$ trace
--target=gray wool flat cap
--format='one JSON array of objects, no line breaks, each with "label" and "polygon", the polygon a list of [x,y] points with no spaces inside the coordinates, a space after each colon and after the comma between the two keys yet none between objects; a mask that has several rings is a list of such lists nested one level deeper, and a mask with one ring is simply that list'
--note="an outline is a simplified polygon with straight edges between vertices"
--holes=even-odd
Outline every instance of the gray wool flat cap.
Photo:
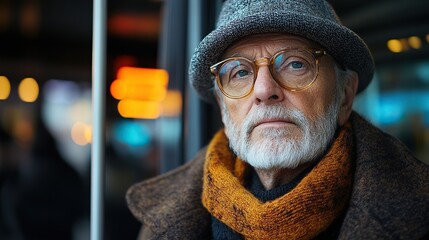
[{"label": "gray wool flat cap", "polygon": [[331,5],[324,0],[226,0],[220,13],[216,28],[203,39],[196,49],[191,59],[189,70],[189,78],[191,84],[202,99],[209,102],[213,101],[214,78],[210,71],[210,66],[218,62],[221,54],[235,41],[249,35],[263,33],[286,33],[295,34],[311,40],[321,45],[339,64],[357,72],[359,77],[358,93],[364,90],[373,78],[374,66],[372,55],[364,42],[356,33],[342,25]]}]

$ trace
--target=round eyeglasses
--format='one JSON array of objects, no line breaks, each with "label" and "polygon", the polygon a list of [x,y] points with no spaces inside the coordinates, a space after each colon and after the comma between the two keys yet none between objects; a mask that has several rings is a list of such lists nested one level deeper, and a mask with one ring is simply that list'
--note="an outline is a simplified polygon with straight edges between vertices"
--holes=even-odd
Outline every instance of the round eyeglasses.
[{"label": "round eyeglasses", "polygon": [[259,66],[263,66],[267,65],[274,80],[282,87],[290,91],[301,91],[307,89],[314,83],[317,78],[319,69],[319,58],[328,54],[323,50],[295,49],[284,49],[274,54],[271,58],[265,57],[260,58],[252,61],[244,57],[234,57],[228,58],[210,67],[211,72],[215,75],[217,82],[222,93],[229,98],[236,99],[242,98],[247,96],[252,92],[257,76]]}]

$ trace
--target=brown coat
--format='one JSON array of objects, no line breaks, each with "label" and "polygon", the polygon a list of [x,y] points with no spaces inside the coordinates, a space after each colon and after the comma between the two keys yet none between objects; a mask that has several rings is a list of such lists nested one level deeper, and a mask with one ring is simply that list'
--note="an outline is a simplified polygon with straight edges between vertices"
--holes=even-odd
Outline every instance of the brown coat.
[{"label": "brown coat", "polygon": [[[357,114],[353,112],[351,119],[355,135],[356,151],[356,166],[352,194],[350,202],[340,229],[339,239],[421,239],[428,236],[429,228],[429,167],[415,158],[411,153],[401,142],[371,125]],[[194,160],[171,172],[143,182],[136,184],[130,188],[127,194],[127,200],[130,210],[138,220],[144,224],[140,235],[140,239],[209,239],[210,229],[210,216],[201,203],[202,179],[206,148],[202,149],[197,155]]]}]

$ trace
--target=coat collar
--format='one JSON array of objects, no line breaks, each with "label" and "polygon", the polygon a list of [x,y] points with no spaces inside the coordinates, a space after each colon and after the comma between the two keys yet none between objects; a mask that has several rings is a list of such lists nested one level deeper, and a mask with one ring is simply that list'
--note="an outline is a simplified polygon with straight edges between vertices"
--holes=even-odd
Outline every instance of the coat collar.
[{"label": "coat collar", "polygon": [[429,233],[429,167],[417,159],[413,155],[405,145],[393,137],[374,127],[356,113],[352,113],[351,119],[356,139],[356,165],[353,190],[350,205],[347,211],[340,235],[341,239],[384,239],[388,238],[399,239],[420,239],[425,234]]}]

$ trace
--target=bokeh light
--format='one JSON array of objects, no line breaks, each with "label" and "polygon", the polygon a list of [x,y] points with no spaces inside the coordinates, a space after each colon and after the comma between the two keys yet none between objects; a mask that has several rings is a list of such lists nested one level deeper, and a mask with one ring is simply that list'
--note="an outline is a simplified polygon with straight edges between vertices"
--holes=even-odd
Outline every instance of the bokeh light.
[{"label": "bokeh light", "polygon": [[166,96],[167,91],[165,86],[154,86],[143,84],[137,82],[129,81],[124,79],[120,79],[114,81],[111,85],[111,93],[114,98],[119,100],[124,99],[135,99],[153,101],[162,101]]},{"label": "bokeh light", "polygon": [[387,46],[390,51],[396,53],[402,52],[404,49],[403,45],[401,41],[397,39],[392,39],[387,42]]},{"label": "bokeh light", "polygon": [[91,130],[91,126],[82,122],[77,122],[72,126],[71,131],[71,135],[73,142],[81,146],[84,146],[90,143],[91,143],[91,134],[92,136]]},{"label": "bokeh light", "polygon": [[160,69],[139,68],[133,67],[121,67],[117,73],[117,79],[111,84],[110,89],[111,94],[114,98],[119,100],[124,99],[135,99],[153,101],[160,101],[164,99],[166,95],[166,90],[168,82],[168,74],[166,70]]},{"label": "bokeh light", "polygon": [[9,81],[7,77],[4,76],[0,76],[0,100],[5,100],[9,97],[11,89],[11,86]]},{"label": "bokeh light", "polygon": [[182,110],[182,95],[180,91],[174,90],[170,90],[169,92],[168,90],[166,97],[162,103],[162,116],[167,117],[174,117],[179,116]]},{"label": "bokeh light", "polygon": [[18,87],[18,94],[21,100],[25,102],[34,102],[37,100],[39,93],[39,86],[37,82],[34,78],[24,78],[20,83]]},{"label": "bokeh light", "polygon": [[121,116],[127,118],[150,119],[155,119],[159,117],[162,111],[161,104],[157,102],[148,101],[144,101],[128,99],[122,99],[118,104],[118,111]]},{"label": "bokeh light", "polygon": [[415,36],[412,36],[408,38],[408,42],[409,46],[415,49],[420,49],[422,45],[421,39],[419,37]]}]

